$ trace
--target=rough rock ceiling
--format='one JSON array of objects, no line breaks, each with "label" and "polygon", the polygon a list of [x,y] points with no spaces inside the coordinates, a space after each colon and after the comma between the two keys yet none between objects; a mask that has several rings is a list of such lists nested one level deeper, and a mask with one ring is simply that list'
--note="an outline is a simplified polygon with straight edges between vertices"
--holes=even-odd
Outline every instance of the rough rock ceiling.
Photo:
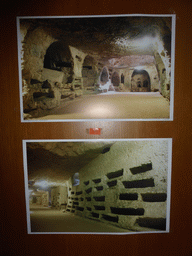
[{"label": "rough rock ceiling", "polygon": [[27,154],[28,176],[28,180],[37,181],[46,180],[52,182],[64,183],[72,177],[74,173],[78,172],[81,168],[87,164],[99,155],[105,152],[114,142],[96,142],[98,143],[91,142],[51,142],[31,142],[27,144]]},{"label": "rough rock ceiling", "polygon": [[129,56],[123,56],[119,58],[112,58],[108,60],[108,66],[112,68],[123,68],[140,66],[154,64],[155,62],[155,58],[153,56],[147,55],[133,55]]},{"label": "rough rock ceiling", "polygon": [[26,22],[30,23],[30,31],[40,26],[47,30],[56,40],[61,40],[67,44],[77,48],[94,57],[99,62],[106,62],[110,59],[133,55],[153,55],[154,52],[153,41],[160,37],[163,40],[166,48],[169,51],[171,40],[171,17],[129,17],[121,16],[119,17],[113,17],[71,18],[28,19],[28,20],[23,19],[21,22]]}]

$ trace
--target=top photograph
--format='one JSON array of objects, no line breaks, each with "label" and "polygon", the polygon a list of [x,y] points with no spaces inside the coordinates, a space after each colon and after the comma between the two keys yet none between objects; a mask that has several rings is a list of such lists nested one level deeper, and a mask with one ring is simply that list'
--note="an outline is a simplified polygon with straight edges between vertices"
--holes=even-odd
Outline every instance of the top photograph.
[{"label": "top photograph", "polygon": [[176,19],[175,15],[149,15],[134,14],[130,15],[86,16],[61,16],[17,17],[17,30],[20,100],[21,122],[56,122],[106,120],[111,121],[173,121],[175,44],[175,33]]}]

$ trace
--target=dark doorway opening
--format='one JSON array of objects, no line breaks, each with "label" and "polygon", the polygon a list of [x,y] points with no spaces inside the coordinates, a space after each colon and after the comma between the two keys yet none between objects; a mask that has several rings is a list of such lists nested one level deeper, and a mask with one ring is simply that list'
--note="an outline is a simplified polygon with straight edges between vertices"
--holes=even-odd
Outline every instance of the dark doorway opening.
[{"label": "dark doorway opening", "polygon": [[118,87],[120,83],[120,78],[118,73],[116,72],[115,71],[112,75],[112,82],[113,86],[117,86]]},{"label": "dark doorway opening", "polygon": [[122,72],[121,77],[121,83],[125,84],[124,83],[124,76]]},{"label": "dark doorway opening", "polygon": [[101,73],[100,80],[103,84],[107,83],[109,79],[109,75],[108,70],[106,67],[104,67]]},{"label": "dark doorway opening", "polygon": [[73,60],[69,47],[62,41],[57,41],[53,43],[52,43],[47,50],[44,59],[44,68],[63,72],[65,74],[64,83],[71,83],[73,80]]},{"label": "dark doorway opening", "polygon": [[150,77],[147,71],[145,70],[139,70],[135,69],[132,74],[131,79],[131,91],[134,92],[150,92],[151,90],[151,86]]}]

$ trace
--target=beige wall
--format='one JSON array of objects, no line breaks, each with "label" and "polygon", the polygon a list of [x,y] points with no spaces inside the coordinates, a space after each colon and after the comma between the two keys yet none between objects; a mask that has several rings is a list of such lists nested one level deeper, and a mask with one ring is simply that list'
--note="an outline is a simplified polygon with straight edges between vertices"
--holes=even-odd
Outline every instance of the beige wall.
[{"label": "beige wall", "polygon": [[[87,165],[79,171],[80,179],[80,185],[72,188],[69,195],[68,210],[81,216],[95,219],[126,228],[138,230],[143,229],[137,223],[137,222],[144,223],[148,217],[149,223],[145,226],[148,228],[155,228],[155,221],[159,223],[159,229],[164,228],[166,216],[166,211],[168,159],[168,142],[164,140],[162,141],[148,141],[116,142],[109,151],[101,155]],[[121,213],[122,209],[127,209],[125,213]],[[133,188],[125,188],[132,184]],[[131,211],[137,211],[132,215]],[[125,196],[125,200],[120,199]],[[135,185],[134,182],[140,185]],[[148,198],[146,202],[146,197]]]}]

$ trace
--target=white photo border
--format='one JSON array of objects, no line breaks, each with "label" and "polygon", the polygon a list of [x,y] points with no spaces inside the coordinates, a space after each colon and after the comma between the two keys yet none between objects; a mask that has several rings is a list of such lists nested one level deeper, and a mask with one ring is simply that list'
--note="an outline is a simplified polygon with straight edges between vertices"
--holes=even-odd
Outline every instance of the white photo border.
[{"label": "white photo border", "polygon": [[[171,194],[171,187],[172,165],[172,138],[150,138],[142,139],[138,138],[140,139],[65,139],[57,140],[59,139],[41,140],[22,140],[23,152],[24,173],[25,191],[26,211],[27,229],[27,233],[30,234],[90,234],[95,235],[93,234],[100,235],[127,235],[138,234],[159,233],[169,233],[170,231],[170,216]],[[168,142],[168,160],[167,181],[167,194],[166,215],[166,230],[152,231],[139,231],[118,233],[112,232],[114,233],[106,232],[32,232],[31,230],[30,213],[29,200],[28,179],[27,153],[27,143],[40,142],[123,142],[128,141],[126,142],[133,141],[163,141],[163,140]]]}]

